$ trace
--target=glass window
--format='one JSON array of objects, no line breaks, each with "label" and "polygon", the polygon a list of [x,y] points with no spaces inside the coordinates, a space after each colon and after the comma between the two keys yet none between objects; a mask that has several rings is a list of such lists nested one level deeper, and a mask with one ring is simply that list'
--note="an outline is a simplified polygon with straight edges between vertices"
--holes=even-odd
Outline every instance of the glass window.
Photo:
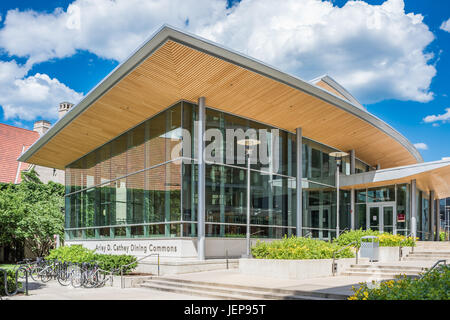
[{"label": "glass window", "polygon": [[111,173],[111,178],[114,179],[125,176],[127,173],[127,159],[126,154],[127,156],[128,135],[124,134],[112,141],[111,146],[112,151],[111,164],[112,168]]},{"label": "glass window", "polygon": [[146,126],[149,122],[146,122],[133,129],[128,133],[129,146],[129,150],[127,152],[127,174],[134,173],[143,169],[146,167],[145,162],[145,144],[146,130]]},{"label": "glass window", "polygon": [[395,201],[395,186],[387,186],[389,187],[385,187],[371,188],[367,190],[367,201],[370,202],[386,202]]},{"label": "glass window", "polygon": [[356,203],[366,203],[367,197],[367,193],[366,189],[361,189],[363,190],[357,190],[355,191],[356,197]]}]

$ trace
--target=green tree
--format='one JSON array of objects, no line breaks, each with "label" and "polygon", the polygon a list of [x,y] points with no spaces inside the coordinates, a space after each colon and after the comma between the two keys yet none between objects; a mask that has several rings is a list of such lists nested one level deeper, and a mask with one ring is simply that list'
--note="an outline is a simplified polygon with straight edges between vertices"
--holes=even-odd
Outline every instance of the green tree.
[{"label": "green tree", "polygon": [[32,252],[38,256],[42,256],[47,254],[53,245],[53,236],[58,233],[62,239],[64,227],[64,216],[62,211],[64,202],[64,186],[60,184],[52,182],[45,184],[41,182],[36,172],[33,169],[22,173],[22,182],[16,185],[11,184],[4,186],[0,189],[0,244],[11,247],[15,249],[27,246]]}]

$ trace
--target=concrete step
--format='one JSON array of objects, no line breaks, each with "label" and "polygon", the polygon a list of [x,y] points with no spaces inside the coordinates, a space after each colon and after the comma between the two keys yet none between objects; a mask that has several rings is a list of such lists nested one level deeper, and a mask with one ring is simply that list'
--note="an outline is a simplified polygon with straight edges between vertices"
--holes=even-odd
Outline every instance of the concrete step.
[{"label": "concrete step", "polygon": [[403,258],[402,257],[402,261],[427,261],[434,262],[440,260],[445,260],[450,261],[450,257],[432,256],[419,256],[409,255]]},{"label": "concrete step", "polygon": [[428,251],[429,252],[422,251],[424,252],[418,252],[410,253],[407,255],[412,256],[445,256],[450,257],[450,252],[444,251],[436,251],[432,252]]},{"label": "concrete step", "polygon": [[411,269],[405,270],[394,268],[352,268],[345,271],[348,272],[369,273],[371,274],[376,273],[402,274],[404,274],[411,275],[409,274],[415,275],[419,275],[417,274],[421,273],[425,271],[421,269]]},{"label": "concrete step", "polygon": [[207,292],[199,290],[187,289],[180,288],[176,286],[170,285],[163,285],[153,284],[147,282],[140,284],[140,288],[147,288],[153,290],[168,292],[190,295],[205,297],[223,300],[252,300],[248,297],[228,294],[227,295],[223,294],[219,294]]},{"label": "concrete step", "polygon": [[418,270],[423,271],[425,267],[417,266],[397,265],[352,265],[351,264],[350,269],[361,268],[373,269],[378,270],[385,270],[383,269],[396,270],[405,271],[409,270],[414,271]]},{"label": "concrete step", "polygon": [[341,275],[346,276],[363,276],[379,278],[384,279],[394,279],[401,275],[406,275],[406,277],[411,278],[417,278],[420,276],[417,274],[408,274],[402,273],[382,272],[371,272],[351,271],[346,271],[341,274]]},{"label": "concrete step", "polygon": [[165,278],[159,278],[144,282],[140,287],[155,288],[159,290],[167,290],[173,292],[178,292],[186,294],[192,293],[192,294],[219,298],[226,297],[233,299],[236,297],[240,299],[274,299],[278,300],[282,299],[299,300],[342,300],[347,298],[347,295],[339,294],[334,294],[322,292],[314,292],[266,288],[229,284],[207,282]]}]

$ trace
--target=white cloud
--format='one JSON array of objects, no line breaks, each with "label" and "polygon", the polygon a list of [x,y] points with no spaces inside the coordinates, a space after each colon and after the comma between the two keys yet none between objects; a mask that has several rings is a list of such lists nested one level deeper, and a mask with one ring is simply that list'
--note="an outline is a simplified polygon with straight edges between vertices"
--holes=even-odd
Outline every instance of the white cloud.
[{"label": "white cloud", "polygon": [[[341,9],[329,1],[311,0],[296,1],[244,0],[227,9],[225,0],[146,0],[75,0],[66,11],[58,9],[51,13],[13,10],[8,11],[0,31],[0,49],[13,56],[27,57],[27,64],[19,70],[29,70],[34,64],[56,58],[70,57],[80,50],[86,50],[103,58],[123,61],[147,38],[163,24],[167,23],[190,31],[261,60],[287,72],[308,80],[326,73],[333,77],[365,104],[388,99],[412,100],[426,102],[434,98],[429,86],[437,71],[430,63],[433,55],[425,50],[434,38],[420,14],[405,13],[403,0],[388,0],[381,5],[370,5],[362,1],[349,1]],[[26,73],[11,85],[16,93],[14,103],[3,97],[0,103],[8,115],[20,117],[22,108],[15,108],[18,101],[42,98],[46,93],[40,86],[44,85],[74,95],[75,93],[55,79],[44,79],[42,75],[25,78]],[[18,98],[25,88],[33,91],[28,97]]]},{"label": "white cloud", "polygon": [[422,120],[426,123],[430,123],[443,122],[443,123],[448,122],[450,121],[450,108],[446,108],[445,111],[447,111],[443,114],[439,115],[431,115],[427,116]]},{"label": "white cloud", "polygon": [[422,21],[423,17],[419,14],[405,13],[403,0],[390,0],[380,5],[370,5],[362,1],[350,1],[340,8],[326,1],[307,0],[303,1],[289,0],[282,1],[262,0],[254,1],[244,0],[225,17],[202,31],[202,35],[236,49],[306,79],[311,79],[322,74],[329,74],[365,103],[369,103],[387,99],[411,100],[423,102],[430,101],[433,97],[430,87],[431,81],[437,71],[429,62],[433,55],[425,52],[426,47],[433,41],[434,36]]},{"label": "white cloud", "polygon": [[448,20],[444,21],[440,27],[440,29],[446,31],[446,32],[450,32],[450,17]]},{"label": "white cloud", "polygon": [[28,72],[27,67],[18,65],[15,61],[4,62],[0,61],[0,105],[2,106],[5,119],[20,119],[30,121],[39,118],[49,120],[57,119],[57,107],[60,101],[70,101],[75,103],[81,100],[82,94],[76,92],[57,80],[49,77],[48,75],[37,73],[31,76],[25,76]]},{"label": "white cloud", "polygon": [[428,146],[424,143],[416,143],[415,145],[414,143],[414,147],[419,150],[428,150]]},{"label": "white cloud", "polygon": [[203,24],[213,21],[226,12],[226,2],[221,0],[174,0],[169,2],[162,0],[145,1],[137,0],[119,0],[115,1],[105,0],[75,0],[65,11],[60,8],[51,13],[41,13],[30,10],[26,11],[11,10],[7,13],[3,28],[0,32],[0,44],[9,54],[24,57],[30,57],[30,62],[34,63],[48,60],[54,58],[61,58],[73,55],[78,50],[87,50],[101,57],[120,61],[126,58],[139,45],[163,24],[168,23],[181,27],[196,28],[201,28]]}]

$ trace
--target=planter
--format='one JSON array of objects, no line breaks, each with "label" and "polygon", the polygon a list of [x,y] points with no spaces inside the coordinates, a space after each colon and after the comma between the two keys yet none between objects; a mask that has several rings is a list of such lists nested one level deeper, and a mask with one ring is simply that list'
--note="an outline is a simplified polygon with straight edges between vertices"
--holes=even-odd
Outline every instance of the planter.
[{"label": "planter", "polygon": [[[378,260],[375,261],[382,262],[389,262],[400,261],[400,251],[399,247],[378,247]],[[401,257],[403,258],[404,257],[411,252],[412,248],[413,247],[402,247],[402,252]]]},{"label": "planter", "polygon": [[[325,277],[332,276],[332,267],[333,259],[321,259],[299,260],[258,259],[239,259],[239,271],[243,274],[261,276],[284,279],[293,279],[298,280],[319,277]],[[355,258],[336,259],[337,267],[337,275],[343,272],[352,265],[355,264]],[[365,258],[359,259],[359,263],[368,263],[369,259]]]}]

